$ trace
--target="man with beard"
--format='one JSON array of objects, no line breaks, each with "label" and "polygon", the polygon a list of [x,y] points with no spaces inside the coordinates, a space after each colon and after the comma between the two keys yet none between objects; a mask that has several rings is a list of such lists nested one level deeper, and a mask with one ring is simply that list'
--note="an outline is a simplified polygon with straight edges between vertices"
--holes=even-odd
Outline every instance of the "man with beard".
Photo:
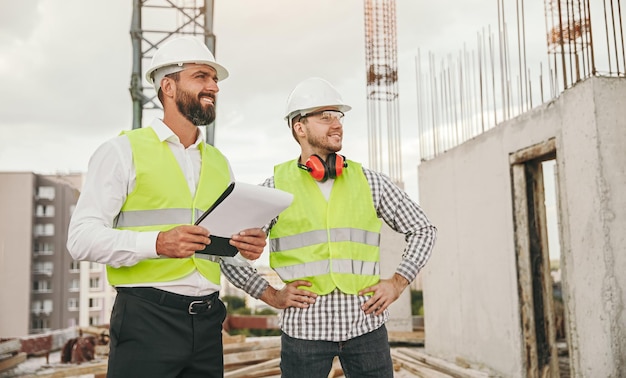
[{"label": "man with beard", "polygon": [[[193,225],[197,216],[212,205],[233,179],[229,162],[216,148],[205,143],[203,134],[198,126],[210,124],[215,118],[215,103],[219,82],[228,76],[227,69],[215,62],[214,56],[204,44],[190,36],[167,41],[155,54],[145,77],[155,88],[164,110],[163,120],[156,119],[147,127],[125,132],[101,145],[90,159],[88,175],[70,223],[67,247],[74,260],[91,261],[106,264],[108,282],[116,288],[117,294],[111,317],[108,377],[223,377],[222,323],[226,315],[225,307],[219,298],[221,269],[237,271],[234,258],[202,258],[194,253],[210,243],[210,230]],[[266,242],[266,235],[262,229],[249,229],[232,236],[231,242],[247,260],[260,257]],[[246,283],[239,281],[234,284],[242,288]]]},{"label": "man with beard", "polygon": [[[270,265],[287,285],[278,291],[256,274],[249,278],[249,293],[275,307],[284,309],[281,316],[281,373],[283,378],[328,377],[334,357],[338,356],[346,377],[393,377],[393,368],[385,325],[389,317],[387,308],[398,298],[428,260],[435,242],[436,230],[416,203],[386,176],[366,168],[338,154],[342,147],[344,114],[351,109],[332,85],[322,78],[310,78],[297,85],[288,98],[285,118],[293,136],[301,148],[300,156],[274,167],[274,176],[267,179],[262,185],[278,188],[294,195],[293,203],[268,225],[270,249]],[[405,235],[406,244],[401,261],[392,277],[385,279],[379,277],[379,245],[382,220],[394,231]]]}]

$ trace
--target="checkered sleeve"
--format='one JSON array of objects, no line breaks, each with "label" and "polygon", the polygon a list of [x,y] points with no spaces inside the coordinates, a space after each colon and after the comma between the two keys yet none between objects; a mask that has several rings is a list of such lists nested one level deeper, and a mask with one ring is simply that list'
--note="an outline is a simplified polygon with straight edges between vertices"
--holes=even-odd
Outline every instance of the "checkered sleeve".
[{"label": "checkered sleeve", "polygon": [[431,254],[436,238],[437,228],[432,225],[419,205],[385,175],[366,168],[362,168],[371,188],[375,207],[379,217],[391,228],[396,232],[404,234],[407,243],[402,256],[402,261],[395,271],[411,282],[415,279],[418,273],[428,260]]},{"label": "checkered sleeve", "polygon": [[269,285],[269,283],[261,276],[258,273],[254,267],[244,267],[231,265],[222,261],[221,264],[222,272],[227,279],[235,286],[240,289],[241,289],[256,299],[258,299]]}]

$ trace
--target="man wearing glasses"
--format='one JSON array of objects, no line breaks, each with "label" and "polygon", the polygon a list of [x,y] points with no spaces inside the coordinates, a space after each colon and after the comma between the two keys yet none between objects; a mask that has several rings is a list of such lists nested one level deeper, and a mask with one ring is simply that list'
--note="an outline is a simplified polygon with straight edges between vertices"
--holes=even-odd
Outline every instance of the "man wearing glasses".
[{"label": "man wearing glasses", "polygon": [[[351,109],[332,85],[322,78],[310,78],[297,85],[288,98],[285,118],[293,136],[302,149],[299,158],[274,166],[274,176],[267,179],[262,185],[277,188],[295,194],[292,204],[268,225],[270,249],[270,265],[287,285],[278,291],[257,275],[248,278],[247,292],[275,307],[284,309],[281,318],[281,369],[283,378],[328,377],[335,355],[339,358],[346,377],[393,377],[393,368],[385,324],[389,316],[387,309],[416,276],[430,256],[436,237],[436,229],[429,221],[418,204],[388,178],[338,154],[342,147],[344,113]],[[385,279],[379,277],[379,245],[382,220],[395,231],[404,234],[407,242],[401,262],[391,278]]]}]

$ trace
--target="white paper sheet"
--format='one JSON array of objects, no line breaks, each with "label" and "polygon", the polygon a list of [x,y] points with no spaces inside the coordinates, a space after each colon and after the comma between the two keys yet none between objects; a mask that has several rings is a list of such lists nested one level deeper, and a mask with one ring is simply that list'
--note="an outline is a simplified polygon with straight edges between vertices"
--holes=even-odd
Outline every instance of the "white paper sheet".
[{"label": "white paper sheet", "polygon": [[235,182],[232,192],[208,214],[198,224],[208,229],[211,235],[230,238],[234,234],[249,228],[259,228],[264,226],[290,205],[293,199],[293,195],[285,191],[242,182]]}]

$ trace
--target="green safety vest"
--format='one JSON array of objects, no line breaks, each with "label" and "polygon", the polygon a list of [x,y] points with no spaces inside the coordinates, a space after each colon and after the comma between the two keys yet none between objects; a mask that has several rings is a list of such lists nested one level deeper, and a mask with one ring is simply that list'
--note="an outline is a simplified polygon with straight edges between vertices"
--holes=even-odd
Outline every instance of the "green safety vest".
[{"label": "green safety vest", "polygon": [[[199,144],[202,157],[201,171],[195,197],[191,196],[187,182],[173,154],[165,141],[161,142],[151,127],[122,132],[128,137],[133,153],[133,162],[136,172],[136,184],[134,189],[128,196],[117,219],[115,228],[123,230],[144,231],[166,231],[183,224],[192,224],[202,212],[210,207],[231,182],[231,176],[227,160],[216,148],[204,143]],[[107,266],[108,281],[113,285],[171,281],[184,277],[197,269],[202,275],[215,284],[220,284],[220,264],[207,259],[198,254],[188,258],[167,258],[163,257],[143,260],[132,266],[115,268]]]},{"label": "green safety vest", "polygon": [[304,280],[311,282],[313,286],[304,288],[321,295],[328,294],[336,288],[347,294],[356,294],[362,289],[377,283],[380,275],[379,252],[381,221],[377,216],[374,206],[370,187],[359,163],[348,161],[349,169],[344,169],[341,175],[335,179],[328,202],[314,180],[306,170],[299,169],[295,160],[275,166],[274,171],[275,187],[294,194],[294,199],[291,205],[280,214],[277,222],[270,231],[270,265],[285,282]]}]

